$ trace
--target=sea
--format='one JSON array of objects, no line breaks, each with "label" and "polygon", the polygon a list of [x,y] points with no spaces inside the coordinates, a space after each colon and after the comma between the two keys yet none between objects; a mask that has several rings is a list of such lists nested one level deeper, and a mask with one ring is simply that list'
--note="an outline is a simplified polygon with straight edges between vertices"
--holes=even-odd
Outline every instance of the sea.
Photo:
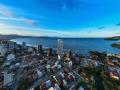
[{"label": "sea", "polygon": [[[116,43],[120,42],[120,40],[112,41],[114,40],[106,40],[103,38],[61,38],[63,41],[63,50],[66,50],[71,49],[73,52],[85,55],[85,54],[89,54],[89,51],[94,51],[105,52],[113,54],[118,54],[120,53],[120,49],[112,47],[111,45],[112,43]],[[40,38],[36,37],[32,37],[30,38],[24,38],[12,39],[11,41],[17,42],[18,44],[22,44],[22,42],[27,42],[25,43],[29,46],[36,46],[40,44],[44,46],[42,47],[46,47],[44,48],[49,47],[55,49],[57,48],[57,41],[59,38],[39,37]]]}]

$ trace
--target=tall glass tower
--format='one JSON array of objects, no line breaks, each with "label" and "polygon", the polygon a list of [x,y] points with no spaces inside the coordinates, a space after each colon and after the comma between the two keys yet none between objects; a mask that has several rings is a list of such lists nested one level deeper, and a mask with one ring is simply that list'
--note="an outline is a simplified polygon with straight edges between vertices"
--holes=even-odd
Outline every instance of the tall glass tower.
[{"label": "tall glass tower", "polygon": [[58,59],[60,60],[62,56],[63,44],[63,43],[62,39],[58,39],[57,42],[57,49]]}]

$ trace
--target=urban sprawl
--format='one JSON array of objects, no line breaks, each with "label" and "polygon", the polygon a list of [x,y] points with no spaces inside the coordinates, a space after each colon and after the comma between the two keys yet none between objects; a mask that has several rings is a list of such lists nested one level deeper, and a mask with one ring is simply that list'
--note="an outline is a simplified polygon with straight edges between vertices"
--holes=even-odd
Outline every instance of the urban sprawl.
[{"label": "urban sprawl", "polygon": [[63,43],[62,39],[58,39],[58,41],[56,41],[56,49],[50,48],[45,48],[42,44],[35,46],[27,46],[26,42],[21,43],[23,44],[18,44],[15,42],[7,40],[1,40],[0,43],[0,90],[120,90],[120,54],[112,54],[105,52],[90,51],[88,56],[83,55],[76,53],[75,53],[70,49],[63,52],[64,43]]}]

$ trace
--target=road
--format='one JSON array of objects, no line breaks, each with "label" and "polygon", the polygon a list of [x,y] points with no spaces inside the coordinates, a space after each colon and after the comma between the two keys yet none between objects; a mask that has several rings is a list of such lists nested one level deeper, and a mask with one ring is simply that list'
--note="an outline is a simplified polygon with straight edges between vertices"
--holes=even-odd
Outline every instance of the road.
[{"label": "road", "polygon": [[17,75],[15,77],[15,81],[14,90],[17,90],[18,85],[21,75],[22,70],[23,72],[23,68],[19,68],[17,72]]}]

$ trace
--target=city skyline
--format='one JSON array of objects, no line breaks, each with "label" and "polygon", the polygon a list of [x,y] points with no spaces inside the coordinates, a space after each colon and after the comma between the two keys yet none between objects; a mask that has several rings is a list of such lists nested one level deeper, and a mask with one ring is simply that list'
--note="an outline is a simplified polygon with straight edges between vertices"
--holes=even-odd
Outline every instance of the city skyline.
[{"label": "city skyline", "polygon": [[37,36],[48,36],[67,37],[100,37],[119,36],[120,34],[120,8],[119,10],[120,1],[118,0],[94,0],[90,1],[86,0],[45,0],[47,1],[41,0],[36,0],[32,1],[26,0],[27,1],[21,0],[14,0],[14,2],[11,2],[11,0],[0,0],[0,34],[16,34],[20,35]]}]

